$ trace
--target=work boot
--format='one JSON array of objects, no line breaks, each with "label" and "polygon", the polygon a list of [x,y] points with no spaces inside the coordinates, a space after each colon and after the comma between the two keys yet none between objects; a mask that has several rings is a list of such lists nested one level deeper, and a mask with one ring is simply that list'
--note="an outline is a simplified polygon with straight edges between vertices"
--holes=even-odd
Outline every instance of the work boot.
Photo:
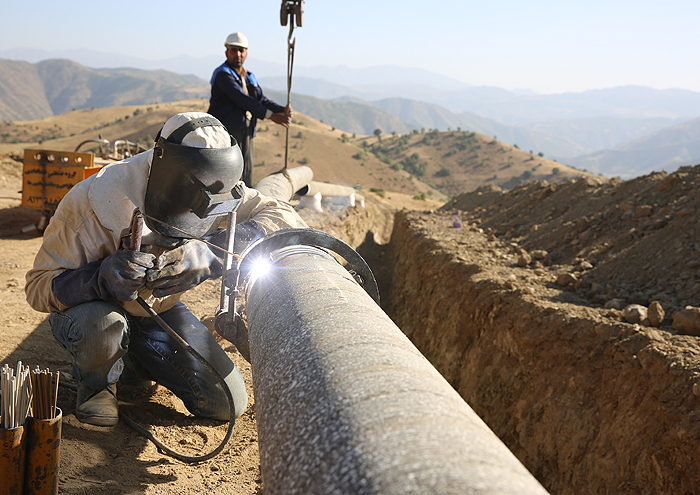
[{"label": "work boot", "polygon": [[111,384],[107,388],[97,391],[81,384],[78,387],[78,394],[75,415],[80,422],[98,426],[113,426],[117,424],[119,419],[118,410],[118,402],[116,396],[116,384]]}]

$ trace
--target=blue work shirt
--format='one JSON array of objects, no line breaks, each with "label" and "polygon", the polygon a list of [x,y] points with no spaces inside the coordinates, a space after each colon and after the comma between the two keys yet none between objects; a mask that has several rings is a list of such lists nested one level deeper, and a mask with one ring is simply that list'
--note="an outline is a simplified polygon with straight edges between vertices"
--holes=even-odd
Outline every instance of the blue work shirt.
[{"label": "blue work shirt", "polygon": [[207,112],[221,121],[229,131],[234,130],[243,130],[246,126],[246,111],[250,112],[252,116],[250,124],[254,137],[257,120],[265,118],[268,109],[275,113],[283,112],[285,108],[266,97],[252,72],[247,71],[245,79],[248,95],[243,91],[243,79],[229,64],[225,62],[214,70],[211,80],[211,90],[210,105]]}]

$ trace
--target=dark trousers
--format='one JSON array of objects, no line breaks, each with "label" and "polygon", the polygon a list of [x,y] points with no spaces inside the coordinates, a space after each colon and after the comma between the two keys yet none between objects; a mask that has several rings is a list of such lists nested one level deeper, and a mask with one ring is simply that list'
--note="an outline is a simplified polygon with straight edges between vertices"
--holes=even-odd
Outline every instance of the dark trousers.
[{"label": "dark trousers", "polygon": [[[117,381],[124,369],[124,359],[128,353],[131,357],[128,361],[133,363],[134,359],[162,385],[170,390],[181,399],[189,411],[196,416],[226,420],[230,419],[228,399],[216,377],[153,320],[147,317],[136,317],[125,312],[119,305],[101,301],[92,301],[68,309],[62,313],[52,313],[49,318],[52,331],[59,344],[68,352],[73,366],[73,376],[82,384],[94,390],[100,390]],[[216,370],[223,376],[233,396],[236,416],[240,416],[247,407],[248,397],[243,378],[238,370],[204,325],[186,307],[181,301],[173,307],[159,315]]]},{"label": "dark trousers", "polygon": [[230,134],[235,138],[238,143],[242,153],[244,161],[244,166],[241,180],[249,187],[253,187],[253,126],[247,126],[246,129],[240,130],[229,130]]}]

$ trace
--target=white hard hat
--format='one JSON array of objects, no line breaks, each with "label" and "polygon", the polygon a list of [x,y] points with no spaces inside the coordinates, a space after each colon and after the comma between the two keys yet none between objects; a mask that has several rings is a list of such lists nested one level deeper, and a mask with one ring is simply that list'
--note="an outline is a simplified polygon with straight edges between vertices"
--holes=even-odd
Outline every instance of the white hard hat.
[{"label": "white hard hat", "polygon": [[225,42],[225,46],[236,46],[248,49],[248,40],[246,36],[239,32],[234,32],[228,36]]}]

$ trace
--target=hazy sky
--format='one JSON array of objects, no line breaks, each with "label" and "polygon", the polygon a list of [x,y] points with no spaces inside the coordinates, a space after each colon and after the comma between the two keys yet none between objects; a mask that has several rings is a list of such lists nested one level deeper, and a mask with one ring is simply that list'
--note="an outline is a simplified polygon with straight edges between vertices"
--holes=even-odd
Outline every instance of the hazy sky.
[{"label": "hazy sky", "polygon": [[[302,66],[341,65],[357,68],[388,64],[429,69],[470,84],[496,86],[508,89],[529,89],[543,93],[557,93],[635,84],[659,89],[678,88],[700,91],[700,2],[689,0],[536,0],[530,1],[496,0],[473,2],[466,0],[308,0],[305,4],[304,26],[293,31],[296,38],[295,76],[303,76]],[[279,0],[219,1],[145,1],[121,0],[117,2],[24,0],[3,3],[0,33],[0,51],[19,48],[38,48],[50,50],[83,48],[101,52],[125,54],[153,60],[183,56],[223,55],[223,41],[230,32],[242,31],[250,38],[250,58],[285,64],[288,28],[280,25]]]}]

